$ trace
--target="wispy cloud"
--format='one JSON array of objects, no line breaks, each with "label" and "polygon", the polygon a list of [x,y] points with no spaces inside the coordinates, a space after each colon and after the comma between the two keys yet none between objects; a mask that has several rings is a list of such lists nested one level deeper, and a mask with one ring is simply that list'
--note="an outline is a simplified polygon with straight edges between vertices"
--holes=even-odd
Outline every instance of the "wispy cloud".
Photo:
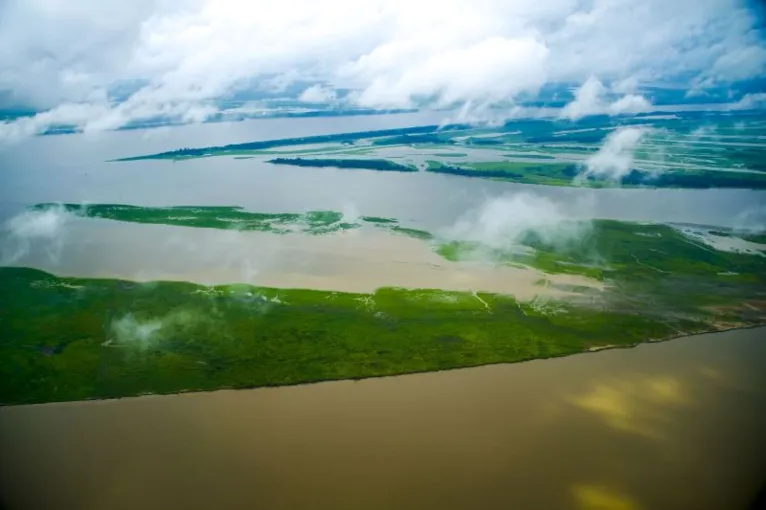
[{"label": "wispy cloud", "polygon": [[605,140],[603,146],[592,156],[587,159],[581,173],[576,177],[575,182],[580,182],[589,177],[594,177],[618,182],[632,171],[635,156],[635,152],[640,143],[649,132],[649,128],[643,127],[622,127],[609,134]]},{"label": "wispy cloud", "polygon": [[[565,209],[562,205],[546,197],[533,193],[513,193],[489,199],[476,208],[468,211],[452,226],[440,232],[439,236],[447,240],[472,241],[493,249],[510,250],[517,248],[520,240],[527,232],[534,232],[547,242],[554,244],[565,244],[581,238],[587,231],[587,220],[593,217],[593,204],[586,199],[574,203]],[[575,218],[586,222],[575,222]]]},{"label": "wispy cloud", "polygon": [[735,219],[734,226],[735,230],[746,233],[759,232],[766,232],[766,205],[751,207],[740,212]]},{"label": "wispy cloud", "polygon": [[[641,95],[635,94],[626,94],[612,102],[607,99],[607,89],[597,77],[590,76],[575,93],[575,99],[564,107],[560,113],[561,117],[576,120],[591,115],[605,114],[615,115],[646,112],[651,110],[651,102]],[[617,89],[624,90],[635,86],[635,82],[620,82]]]},{"label": "wispy cloud", "polygon": [[301,101],[309,103],[327,103],[336,100],[336,92],[330,88],[326,87],[319,84],[315,84],[305,89],[298,98]]},{"label": "wispy cloud", "polygon": [[55,264],[59,261],[66,238],[66,228],[72,217],[63,207],[52,207],[45,210],[38,210],[26,211],[9,219],[2,227],[2,250],[0,250],[0,265],[13,265],[29,254],[34,250],[44,254],[50,262]]},{"label": "wispy cloud", "polygon": [[766,93],[750,93],[752,94],[747,94],[739,101],[730,105],[731,109],[739,110],[762,109],[766,109]]}]

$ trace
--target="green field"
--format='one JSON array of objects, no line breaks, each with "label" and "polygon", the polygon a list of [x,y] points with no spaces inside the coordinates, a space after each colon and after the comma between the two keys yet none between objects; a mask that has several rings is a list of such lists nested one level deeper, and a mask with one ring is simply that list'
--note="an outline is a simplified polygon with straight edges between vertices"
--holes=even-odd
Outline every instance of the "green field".
[{"label": "green field", "polygon": [[381,289],[370,295],[305,290],[260,288],[243,285],[211,287],[175,282],[136,283],[125,281],[57,277],[31,268],[0,268],[0,300],[0,404],[16,404],[121,397],[145,394],[280,385],[417,372],[566,355],[603,345],[628,345],[706,328],[703,323],[682,319],[661,321],[630,312],[616,312],[558,304],[549,310],[505,296],[425,290]]},{"label": "green field", "polygon": [[[605,294],[613,310],[640,310],[642,314],[666,317],[671,315],[701,317],[710,312],[717,314],[722,321],[739,322],[759,321],[766,317],[766,252],[750,254],[716,250],[690,238],[672,226],[657,224],[639,224],[608,220],[594,220],[580,225],[580,235],[566,242],[548,240],[534,231],[525,232],[517,242],[522,246],[533,249],[520,253],[511,249],[491,249],[476,242],[454,241],[439,244],[435,249],[444,257],[452,261],[469,260],[477,257],[493,260],[498,263],[534,267],[548,273],[578,274],[606,282],[608,286]],[[752,311],[742,307],[745,302],[751,303]]]},{"label": "green field", "polygon": [[119,204],[72,204],[42,203],[31,206],[32,210],[44,211],[58,208],[79,217],[103,219],[135,223],[158,224],[188,227],[267,232],[276,234],[299,233],[320,235],[358,228],[365,224],[373,227],[422,239],[430,237],[430,233],[419,230],[401,227],[397,220],[389,218],[363,217],[356,221],[350,220],[344,221],[343,213],[332,211],[310,211],[303,213],[262,213],[245,211],[242,207],[216,206],[186,206],[148,207]]},{"label": "green field", "polygon": [[528,184],[536,184],[560,186],[581,186],[601,188],[608,187],[644,187],[705,189],[706,188],[746,188],[759,189],[766,188],[766,173],[705,170],[671,170],[655,175],[646,171],[633,170],[619,182],[595,178],[590,178],[580,181],[574,181],[581,168],[575,163],[555,163],[506,161],[467,163],[456,165],[429,160],[426,171],[471,177],[477,177]]},{"label": "green field", "polygon": [[267,161],[270,163],[275,164],[322,168],[323,167],[329,167],[353,169],[362,169],[382,171],[413,172],[417,172],[417,168],[410,165],[404,165],[383,159],[342,159],[338,158],[334,159],[302,158],[277,158]]},{"label": "green field", "polygon": [[[206,286],[180,282],[140,283],[107,279],[63,278],[28,268],[0,268],[0,404],[12,404],[119,397],[143,394],[265,386],[398,374],[560,356],[607,345],[624,346],[697,332],[766,323],[766,255],[717,251],[666,225],[629,223],[605,220],[560,225],[579,232],[565,241],[530,229],[500,249],[469,240],[449,239],[400,226],[394,218],[362,217],[358,222],[421,239],[446,259],[459,262],[476,259],[538,268],[548,273],[575,273],[603,281],[606,289],[572,288],[577,297],[565,301],[538,298],[527,303],[497,294],[383,288],[369,295],[313,290],[260,288],[248,285]],[[341,217],[340,213],[264,214],[223,207],[148,208],[102,204],[85,206],[65,205],[66,210],[86,217],[202,228],[230,228],[233,221],[241,228],[281,234],[302,223],[306,234],[332,234]],[[63,206],[40,204],[35,209]],[[553,285],[546,277],[538,285]]]}]

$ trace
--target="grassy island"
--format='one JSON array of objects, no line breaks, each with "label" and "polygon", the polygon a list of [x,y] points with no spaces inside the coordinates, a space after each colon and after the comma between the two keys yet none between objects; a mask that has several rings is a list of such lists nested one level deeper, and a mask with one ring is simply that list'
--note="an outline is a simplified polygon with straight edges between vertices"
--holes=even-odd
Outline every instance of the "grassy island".
[{"label": "grassy island", "polygon": [[404,165],[383,159],[327,159],[305,158],[276,158],[267,161],[269,163],[283,165],[288,165],[308,167],[329,167],[355,169],[365,169],[383,171],[414,172],[418,171],[416,167],[408,165]]},{"label": "grassy island", "polygon": [[209,287],[177,282],[136,283],[127,281],[60,277],[26,268],[0,268],[2,307],[0,319],[0,404],[14,404],[122,397],[144,394],[293,384],[335,379],[359,378],[560,356],[604,345],[630,345],[650,339],[668,338],[681,332],[705,329],[703,323],[682,319],[664,322],[634,313],[556,306],[556,314],[506,296],[425,290],[381,289],[370,295],[305,290],[261,288],[243,285]]},{"label": "grassy island", "polygon": [[[766,133],[764,115],[750,112],[705,113],[679,112],[673,115],[616,117],[596,116],[576,121],[558,119],[512,120],[494,127],[465,125],[427,126],[282,139],[200,148],[186,148],[155,154],[124,158],[118,161],[153,159],[180,161],[195,158],[221,156],[301,166],[411,172],[424,166],[429,172],[530,184],[562,186],[684,188],[698,189],[717,188],[766,189],[766,168],[763,162],[763,137]],[[629,162],[631,168],[621,169],[617,179],[611,170],[597,178],[584,172],[591,158],[605,150],[607,159],[611,158],[610,135],[619,129],[641,129],[644,134],[635,148],[621,150],[620,160]]]},{"label": "grassy island", "polygon": [[[562,244],[532,230],[524,233],[511,245],[497,249],[472,240],[448,239],[400,226],[394,218],[363,217],[348,225],[366,224],[419,238],[447,260],[468,261],[478,258],[495,263],[535,267],[549,273],[576,273],[604,281],[605,290],[573,289],[581,298],[518,300],[510,296],[481,292],[454,292],[435,289],[382,288],[367,294],[298,289],[275,289],[241,284],[209,286],[180,282],[135,282],[113,279],[67,278],[24,267],[0,267],[0,401],[3,405],[132,396],[146,394],[294,384],[336,379],[351,379],[545,358],[612,346],[627,346],[694,333],[766,323],[766,257],[761,253],[739,253],[713,249],[674,226],[599,220],[580,225],[581,236]],[[208,228],[230,228],[232,221],[276,234],[292,232],[292,223],[303,224],[307,233],[332,235],[342,216],[338,213],[294,214],[250,213],[237,208],[148,208],[99,204],[84,207],[68,204],[64,209],[85,217]],[[36,209],[54,207],[42,203]]]}]

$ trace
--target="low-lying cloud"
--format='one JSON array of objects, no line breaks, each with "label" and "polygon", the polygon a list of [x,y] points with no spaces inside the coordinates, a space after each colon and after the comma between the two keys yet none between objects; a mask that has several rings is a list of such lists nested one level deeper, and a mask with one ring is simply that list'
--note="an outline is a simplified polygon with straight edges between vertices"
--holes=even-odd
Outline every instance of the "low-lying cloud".
[{"label": "low-lying cloud", "polygon": [[447,240],[453,240],[474,242],[495,250],[512,251],[519,248],[520,241],[528,232],[535,232],[544,242],[554,245],[566,245],[583,237],[589,229],[587,220],[592,218],[592,204],[585,198],[565,210],[559,203],[548,198],[534,193],[515,193],[489,199],[475,209],[467,211],[454,225],[440,232],[439,236]]},{"label": "low-lying cloud", "polygon": [[330,88],[326,87],[319,84],[315,84],[305,89],[301,94],[298,99],[303,102],[310,103],[328,103],[334,101],[336,98],[336,92]]},{"label": "low-lying cloud", "polygon": [[762,93],[755,93],[747,94],[739,101],[730,105],[730,108],[736,110],[765,109],[766,109],[766,92]]},{"label": "low-lying cloud", "polygon": [[[560,113],[560,117],[572,120],[578,120],[586,116],[603,114],[614,115],[641,113],[651,111],[652,103],[644,97],[633,93],[626,94],[611,102],[607,98],[607,90],[601,81],[594,77],[589,77],[575,93],[575,99],[564,107]],[[622,82],[616,87],[621,90],[629,89],[635,84],[629,80],[626,82]]]},{"label": "low-lying cloud", "polygon": [[645,127],[621,127],[608,135],[602,147],[592,156],[587,159],[580,174],[575,178],[575,183],[580,183],[585,179],[591,177],[619,182],[632,171],[635,158],[635,152],[641,142],[650,130]]},{"label": "low-lying cloud", "polygon": [[132,313],[127,313],[113,320],[110,325],[112,340],[121,346],[133,348],[139,350],[145,350],[172,336],[195,326],[205,319],[201,315],[199,310],[195,312],[184,309],[178,309],[161,316],[149,317],[138,317]]},{"label": "low-lying cloud", "polygon": [[766,205],[747,208],[736,216],[733,227],[737,231],[743,233],[761,233],[766,232]]},{"label": "low-lying cloud", "polygon": [[34,210],[26,211],[10,219],[3,225],[1,234],[2,240],[2,250],[0,250],[0,265],[13,265],[34,251],[43,253],[50,263],[58,263],[66,241],[66,227],[73,216],[61,206],[55,206],[42,210]]}]

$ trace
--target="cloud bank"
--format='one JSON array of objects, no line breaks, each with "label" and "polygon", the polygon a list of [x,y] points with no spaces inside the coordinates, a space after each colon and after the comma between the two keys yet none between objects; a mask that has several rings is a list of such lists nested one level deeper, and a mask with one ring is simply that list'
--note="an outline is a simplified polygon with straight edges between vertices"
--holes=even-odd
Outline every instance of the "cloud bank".
[{"label": "cloud bank", "polygon": [[[8,138],[38,133],[57,124],[71,124],[86,130],[110,129],[159,116],[192,123],[206,119],[217,110],[216,102],[242,94],[279,93],[298,83],[307,83],[294,99],[310,102],[335,100],[342,95],[349,104],[377,108],[404,107],[465,107],[480,109],[498,105],[513,105],[520,96],[533,97],[545,83],[581,83],[578,98],[568,111],[573,119],[594,109],[613,114],[645,110],[649,101],[638,93],[642,84],[655,84],[672,79],[698,88],[766,75],[766,48],[755,11],[739,0],[701,0],[693,3],[659,0],[446,0],[436,5],[429,0],[334,0],[330,3],[299,0],[248,3],[235,0],[81,0],[75,3],[55,0],[7,0],[0,4],[0,109],[30,108],[46,112],[31,118],[0,123],[0,136]],[[603,103],[598,79],[622,98]]]}]

